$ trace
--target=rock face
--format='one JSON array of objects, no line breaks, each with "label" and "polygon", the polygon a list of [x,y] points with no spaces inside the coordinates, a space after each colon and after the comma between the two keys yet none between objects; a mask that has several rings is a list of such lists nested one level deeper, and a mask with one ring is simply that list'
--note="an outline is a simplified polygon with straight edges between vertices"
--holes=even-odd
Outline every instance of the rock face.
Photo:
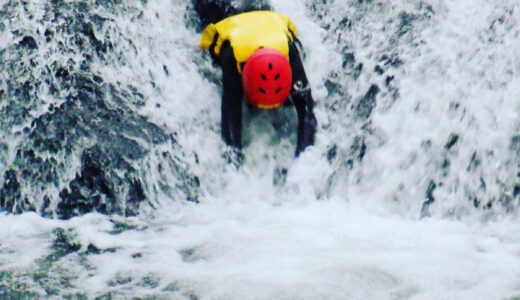
[{"label": "rock face", "polygon": [[[25,2],[9,1],[0,10],[0,37],[6,37],[6,48],[0,46],[0,121],[0,209],[14,213],[36,211],[47,217],[68,218],[94,211],[109,214],[134,215],[144,206],[154,206],[161,194],[184,200],[197,201],[198,179],[191,175],[175,156],[173,151],[177,146],[172,133],[152,123],[136,111],[147,100],[136,87],[113,81],[109,83],[99,71],[100,67],[123,63],[121,54],[114,45],[124,44],[131,48],[131,41],[124,38],[108,13],[102,16],[95,11],[111,12],[117,4],[125,9],[118,1],[90,1],[74,2],[50,1],[32,6]],[[150,180],[152,174],[158,174],[159,180]],[[101,28],[112,28],[103,32]]]},{"label": "rock face", "polygon": [[[338,55],[326,64],[328,74],[312,84],[322,86],[324,97],[316,97],[320,120],[319,134],[329,141],[321,150],[332,170],[321,190],[327,194],[350,198],[349,191],[361,190],[376,194],[383,201],[405,207],[414,214],[458,217],[476,211],[490,217],[516,211],[520,203],[520,144],[518,115],[518,64],[509,41],[516,41],[519,34],[517,3],[492,3],[476,18],[459,18],[458,8],[449,2],[360,0],[333,1],[309,0],[303,2],[308,16],[323,29],[322,41]],[[67,218],[93,211],[110,214],[133,215],[147,207],[155,207],[160,199],[197,201],[200,182],[192,173],[185,157],[198,148],[176,143],[174,127],[202,121],[197,111],[168,129],[140,114],[141,108],[161,107],[162,101],[174,100],[176,91],[162,84],[160,74],[193,90],[201,87],[176,73],[188,74],[193,65],[200,65],[199,71],[207,82],[219,86],[220,75],[203,56],[178,59],[195,48],[179,43],[194,32],[179,34],[179,39],[161,39],[161,34],[185,26],[194,28],[203,25],[193,12],[199,1],[171,2],[179,8],[166,13],[152,9],[156,3],[143,0],[113,1],[0,1],[0,210],[16,213],[35,211],[47,217]],[[162,61],[162,53],[176,47],[180,49],[173,65]],[[138,81],[118,78],[124,68],[127,73],[137,72]],[[282,168],[276,172],[275,181],[281,185],[287,172]],[[200,163],[196,171],[221,175]],[[216,122],[207,122],[203,128],[218,133]],[[140,69],[143,61],[158,62],[154,67]],[[195,99],[178,97],[179,108]],[[161,96],[172,94],[155,101],[150,90]],[[199,111],[205,113],[215,108],[207,106]],[[134,24],[128,32],[119,27]],[[242,1],[256,6],[258,1]],[[320,46],[303,44],[306,49]],[[168,30],[150,30],[163,26]],[[151,49],[140,49],[144,43]],[[480,20],[478,25],[466,23]]]},{"label": "rock face", "polygon": [[[330,189],[342,189],[345,184],[361,186],[370,191],[384,185],[382,192],[389,202],[408,205],[423,216],[434,215],[459,217],[478,210],[485,218],[516,211],[520,203],[520,160],[518,142],[518,121],[507,117],[511,111],[518,112],[518,105],[514,100],[519,91],[514,85],[514,68],[507,62],[514,55],[503,42],[519,34],[516,4],[501,5],[497,3],[490,4],[481,17],[483,23],[478,26],[470,25],[467,31],[458,32],[453,27],[445,28],[444,17],[457,7],[429,1],[400,1],[396,3],[385,1],[329,1],[313,0],[305,2],[309,13],[326,33],[324,39],[341,54],[323,83],[329,95],[319,103],[327,110],[326,136],[335,143],[328,145],[327,158],[335,170],[330,179]],[[445,49],[445,36],[450,36],[457,47]],[[380,167],[391,161],[393,168],[383,176]],[[378,162],[368,162],[362,157],[374,155],[382,159]],[[444,54],[455,51],[459,57],[454,61]],[[449,90],[454,81],[461,89],[456,91]],[[417,131],[413,129],[423,122],[426,126]],[[478,37],[468,43],[468,36]],[[491,135],[483,134],[487,129]],[[479,49],[475,55],[472,49]]]}]

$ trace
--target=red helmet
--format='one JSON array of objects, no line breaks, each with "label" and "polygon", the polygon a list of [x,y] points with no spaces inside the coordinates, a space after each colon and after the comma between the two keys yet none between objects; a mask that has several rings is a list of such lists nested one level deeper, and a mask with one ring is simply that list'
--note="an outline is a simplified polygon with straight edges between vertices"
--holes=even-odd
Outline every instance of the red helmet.
[{"label": "red helmet", "polygon": [[273,108],[279,106],[284,103],[290,93],[292,81],[292,73],[289,61],[285,55],[278,51],[273,49],[261,48],[253,53],[247,61],[243,69],[242,76],[242,81],[245,94],[248,100],[254,105],[260,108]]}]

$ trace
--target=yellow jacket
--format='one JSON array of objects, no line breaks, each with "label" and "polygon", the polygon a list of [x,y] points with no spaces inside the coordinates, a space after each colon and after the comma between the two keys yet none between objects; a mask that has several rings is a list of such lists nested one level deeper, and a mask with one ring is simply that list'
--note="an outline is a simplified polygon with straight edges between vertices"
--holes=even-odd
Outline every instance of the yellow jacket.
[{"label": "yellow jacket", "polygon": [[231,16],[215,24],[209,24],[203,32],[201,37],[200,46],[205,49],[209,49],[213,46],[213,51],[216,56],[219,56],[222,45],[225,41],[229,41],[233,50],[239,72],[241,72],[241,64],[247,61],[251,54],[262,47],[278,50],[289,59],[289,48],[288,43],[296,38],[296,30],[295,26],[288,17],[278,13],[270,11],[253,11]]}]

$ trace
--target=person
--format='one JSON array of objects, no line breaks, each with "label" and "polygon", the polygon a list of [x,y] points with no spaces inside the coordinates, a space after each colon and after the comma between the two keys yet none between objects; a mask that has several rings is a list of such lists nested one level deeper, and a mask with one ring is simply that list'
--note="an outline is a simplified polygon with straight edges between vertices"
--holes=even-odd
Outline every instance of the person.
[{"label": "person", "polygon": [[201,36],[200,46],[210,51],[211,57],[222,67],[222,83],[223,87],[221,109],[221,133],[224,141],[235,149],[242,159],[242,109],[243,95],[255,107],[262,109],[273,109],[283,105],[294,105],[298,116],[297,139],[295,154],[296,158],[309,146],[314,144],[317,124],[313,111],[315,105],[299,52],[301,44],[297,38],[295,25],[287,16],[274,12],[268,2],[255,0],[232,1],[220,0],[193,0],[194,8],[198,15],[204,29]]}]

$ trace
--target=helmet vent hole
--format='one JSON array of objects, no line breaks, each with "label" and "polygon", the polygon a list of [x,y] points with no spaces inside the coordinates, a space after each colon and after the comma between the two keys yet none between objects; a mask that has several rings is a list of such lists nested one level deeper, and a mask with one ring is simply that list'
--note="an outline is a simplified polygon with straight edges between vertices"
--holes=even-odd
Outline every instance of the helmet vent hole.
[{"label": "helmet vent hole", "polygon": [[282,90],[280,86],[279,88],[276,89],[275,94],[277,94]]},{"label": "helmet vent hole", "polygon": [[274,80],[278,80],[280,76],[279,72],[278,74],[275,75]]},{"label": "helmet vent hole", "polygon": [[268,69],[271,70],[272,70],[272,66],[273,68],[272,63],[269,63],[268,65]]},{"label": "helmet vent hole", "polygon": [[259,90],[262,94],[266,94],[266,92],[263,88],[259,88]]},{"label": "helmet vent hole", "polygon": [[267,80],[267,77],[263,74],[261,74],[261,78],[265,81]]}]

